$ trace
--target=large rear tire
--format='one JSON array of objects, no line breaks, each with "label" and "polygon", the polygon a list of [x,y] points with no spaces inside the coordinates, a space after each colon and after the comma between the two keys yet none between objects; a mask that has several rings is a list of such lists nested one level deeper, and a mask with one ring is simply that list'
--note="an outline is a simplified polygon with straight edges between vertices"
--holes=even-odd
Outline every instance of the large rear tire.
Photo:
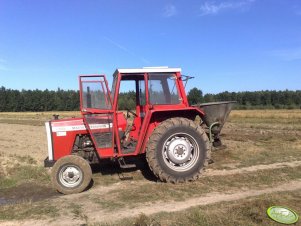
[{"label": "large rear tire", "polygon": [[66,194],[70,194],[79,193],[83,191],[87,188],[91,181],[92,176],[92,172],[91,168],[89,164],[86,160],[81,157],[74,155],[70,155],[61,158],[55,163],[52,169],[51,174],[51,179],[54,187],[61,193]]},{"label": "large rear tire", "polygon": [[202,128],[191,120],[177,117],[178,118],[173,118],[163,121],[153,132],[147,144],[146,157],[150,168],[156,176],[160,178],[161,181],[174,183],[190,181],[196,180],[208,164],[210,157],[210,145],[208,137]]}]

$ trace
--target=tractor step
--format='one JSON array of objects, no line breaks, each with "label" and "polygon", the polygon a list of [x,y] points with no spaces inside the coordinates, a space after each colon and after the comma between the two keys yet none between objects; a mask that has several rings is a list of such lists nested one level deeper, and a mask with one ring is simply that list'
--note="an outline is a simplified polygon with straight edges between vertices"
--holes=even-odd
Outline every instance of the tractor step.
[{"label": "tractor step", "polygon": [[118,161],[120,168],[125,169],[131,168],[135,168],[136,166],[136,164],[126,164],[125,160],[123,159],[125,158],[118,158]]}]

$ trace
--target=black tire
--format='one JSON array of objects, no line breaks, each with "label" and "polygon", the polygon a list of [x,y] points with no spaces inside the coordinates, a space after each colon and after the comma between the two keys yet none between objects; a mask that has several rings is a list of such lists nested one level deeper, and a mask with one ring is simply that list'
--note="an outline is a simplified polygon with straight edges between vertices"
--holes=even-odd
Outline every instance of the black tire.
[{"label": "black tire", "polygon": [[92,176],[92,172],[91,168],[89,164],[86,160],[81,157],[74,155],[70,155],[61,158],[55,163],[52,169],[51,174],[51,178],[54,188],[58,190],[61,193],[66,194],[70,194],[79,193],[83,191],[87,188],[91,181]]},{"label": "black tire", "polygon": [[161,181],[175,183],[190,181],[193,181],[197,179],[207,165],[210,158],[210,143],[206,134],[202,128],[191,120],[177,117],[178,118],[172,118],[164,121],[158,126],[154,130],[147,144],[146,157],[150,168],[153,172]]}]

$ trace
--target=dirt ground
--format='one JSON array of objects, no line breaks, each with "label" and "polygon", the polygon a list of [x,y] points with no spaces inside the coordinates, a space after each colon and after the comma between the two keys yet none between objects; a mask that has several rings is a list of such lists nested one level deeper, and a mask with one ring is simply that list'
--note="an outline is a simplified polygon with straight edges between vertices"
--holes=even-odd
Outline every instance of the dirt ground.
[{"label": "dirt ground", "polygon": [[20,125],[16,124],[9,124],[1,123],[0,136],[1,147],[0,151],[3,155],[7,156],[11,155],[30,156],[37,160],[37,163],[42,165],[44,160],[47,155],[47,142],[46,133],[45,127],[41,126]]},{"label": "dirt ground", "polygon": [[[204,206],[234,201],[239,202],[248,198],[257,197],[261,195],[288,192],[301,191],[301,111],[287,112],[281,112],[280,119],[273,116],[270,111],[264,113],[234,111],[224,129],[222,135],[224,147],[220,149],[213,149],[213,162],[198,181],[186,184],[175,185],[158,182],[143,163],[139,169],[122,171],[114,165],[110,164],[94,169],[93,179],[94,183],[90,189],[80,194],[69,195],[65,196],[57,193],[51,186],[49,178],[49,169],[43,169],[43,161],[47,156],[47,147],[45,129],[41,124],[38,117],[36,126],[19,123],[15,124],[11,117],[9,123],[5,123],[5,117],[0,118],[0,225],[108,225],[115,224],[122,225],[121,221],[125,218],[133,219],[141,214],[149,216],[170,212],[185,211],[192,207]],[[301,206],[291,206],[294,210],[301,211]]]}]

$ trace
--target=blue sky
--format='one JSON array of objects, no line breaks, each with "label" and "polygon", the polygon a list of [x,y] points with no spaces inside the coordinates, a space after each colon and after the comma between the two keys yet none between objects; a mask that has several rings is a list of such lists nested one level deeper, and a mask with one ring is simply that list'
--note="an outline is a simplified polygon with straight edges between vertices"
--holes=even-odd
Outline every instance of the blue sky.
[{"label": "blue sky", "polygon": [[78,74],[105,73],[111,86],[112,75],[116,68],[133,68],[147,66],[160,66],[181,67],[184,74],[196,77],[188,83],[187,88],[198,87],[205,93],[216,93],[224,91],[268,90],[301,89],[301,0],[238,0],[158,1],[111,1],[99,0],[83,1],[75,0],[71,1],[0,0],[0,86],[16,89],[58,89],[78,89]]}]

